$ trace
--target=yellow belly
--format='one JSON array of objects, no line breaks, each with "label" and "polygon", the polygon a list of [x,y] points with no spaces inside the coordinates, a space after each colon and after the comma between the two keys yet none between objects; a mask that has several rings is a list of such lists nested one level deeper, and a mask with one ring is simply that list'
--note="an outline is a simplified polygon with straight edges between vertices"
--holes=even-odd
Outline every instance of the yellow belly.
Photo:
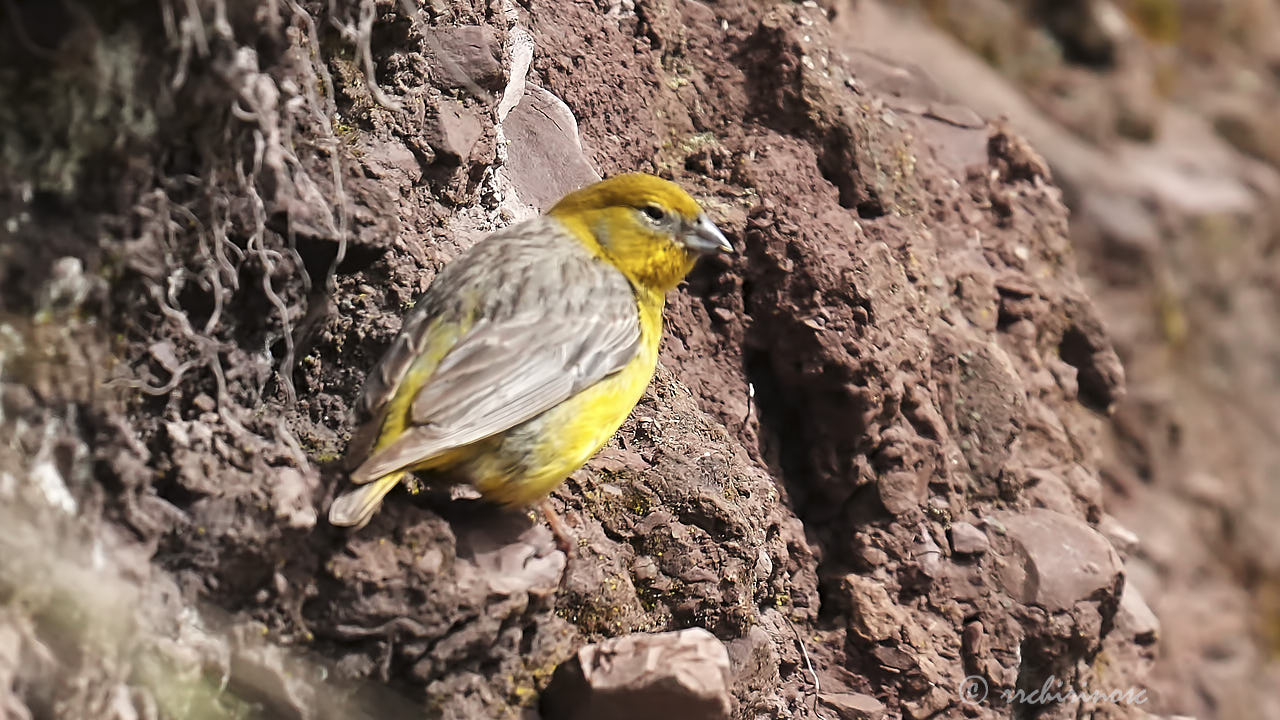
[{"label": "yellow belly", "polygon": [[496,437],[482,443],[495,443],[456,468],[489,500],[507,505],[526,505],[543,498],[570,474],[586,463],[617,431],[641,397],[653,374],[657,360],[656,343],[644,342],[638,357],[620,371],[603,379],[550,410]]}]

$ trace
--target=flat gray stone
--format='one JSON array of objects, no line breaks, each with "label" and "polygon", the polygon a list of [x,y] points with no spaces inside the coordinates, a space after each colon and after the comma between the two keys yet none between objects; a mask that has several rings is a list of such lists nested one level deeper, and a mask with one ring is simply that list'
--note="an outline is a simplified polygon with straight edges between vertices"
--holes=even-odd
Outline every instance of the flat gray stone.
[{"label": "flat gray stone", "polygon": [[598,181],[600,177],[584,155],[578,135],[576,119],[570,109],[551,92],[530,83],[526,86],[521,100],[503,122],[503,131],[508,142],[506,170],[519,198],[540,212],[544,211],[569,192]]}]

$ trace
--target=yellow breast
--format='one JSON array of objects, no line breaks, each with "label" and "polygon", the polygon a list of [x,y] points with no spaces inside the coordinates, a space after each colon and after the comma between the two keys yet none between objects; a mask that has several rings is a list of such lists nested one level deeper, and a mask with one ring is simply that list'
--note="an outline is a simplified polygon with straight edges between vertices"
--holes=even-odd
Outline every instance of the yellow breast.
[{"label": "yellow breast", "polygon": [[659,294],[656,305],[650,297],[639,303],[642,332],[640,347],[635,358],[621,370],[606,377],[541,415],[504,434],[492,452],[478,456],[468,470],[472,484],[489,500],[509,505],[526,505],[543,498],[570,474],[582,466],[613,436],[642,396],[655,371],[661,337],[663,301]]}]

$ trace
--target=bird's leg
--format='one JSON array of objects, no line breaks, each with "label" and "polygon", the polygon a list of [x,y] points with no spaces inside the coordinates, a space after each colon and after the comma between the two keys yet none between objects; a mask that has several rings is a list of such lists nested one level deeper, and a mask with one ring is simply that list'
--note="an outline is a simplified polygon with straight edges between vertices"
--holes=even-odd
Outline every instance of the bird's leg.
[{"label": "bird's leg", "polygon": [[570,557],[573,553],[573,538],[565,525],[552,506],[549,499],[544,498],[539,504],[540,509],[550,528],[556,538],[558,547]]}]

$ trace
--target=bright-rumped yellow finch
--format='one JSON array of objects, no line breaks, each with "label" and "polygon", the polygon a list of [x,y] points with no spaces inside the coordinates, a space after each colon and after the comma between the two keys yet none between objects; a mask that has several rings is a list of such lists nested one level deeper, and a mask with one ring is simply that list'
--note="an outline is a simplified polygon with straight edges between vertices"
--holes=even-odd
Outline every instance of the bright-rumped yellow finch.
[{"label": "bright-rumped yellow finch", "polygon": [[436,471],[449,480],[470,482],[485,498],[506,505],[525,505],[541,499],[598,451],[622,424],[652,378],[658,355],[665,295],[685,277],[699,255],[733,249],[691,196],[673,183],[646,174],[627,174],[608,179],[567,195],[545,215],[496,232],[448,264],[404,321],[403,329],[369,377],[356,411],[361,421],[346,454],[355,488],[337,498],[330,507],[329,522],[342,526],[364,526],[390,490],[410,471]]}]

